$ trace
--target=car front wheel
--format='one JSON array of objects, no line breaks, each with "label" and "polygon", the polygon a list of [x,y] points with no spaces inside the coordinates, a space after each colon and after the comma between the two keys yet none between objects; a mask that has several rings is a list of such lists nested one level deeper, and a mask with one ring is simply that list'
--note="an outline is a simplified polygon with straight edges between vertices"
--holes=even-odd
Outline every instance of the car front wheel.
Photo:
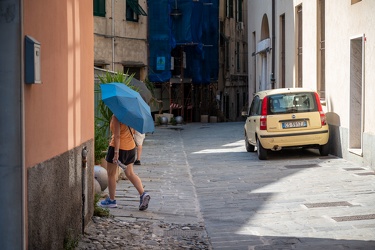
[{"label": "car front wheel", "polygon": [[247,152],[254,152],[255,148],[255,146],[250,144],[248,141],[248,138],[246,133],[245,135],[245,145]]},{"label": "car front wheel", "polygon": [[258,158],[261,160],[266,160],[267,158],[267,149],[263,148],[261,144],[259,139],[257,139],[257,150]]}]

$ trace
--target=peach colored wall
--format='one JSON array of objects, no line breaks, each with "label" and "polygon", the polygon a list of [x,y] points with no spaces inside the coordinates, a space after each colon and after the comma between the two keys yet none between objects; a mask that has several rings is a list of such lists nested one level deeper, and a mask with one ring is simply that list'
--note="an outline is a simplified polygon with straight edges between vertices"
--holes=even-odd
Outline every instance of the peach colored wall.
[{"label": "peach colored wall", "polygon": [[25,85],[24,97],[25,115],[25,148],[26,166],[30,167],[65,152],[78,146],[94,137],[94,95],[93,84],[94,80],[93,67],[93,50],[94,46],[93,31],[93,0],[24,0],[24,35],[30,35],[41,43],[41,76],[42,84]]}]

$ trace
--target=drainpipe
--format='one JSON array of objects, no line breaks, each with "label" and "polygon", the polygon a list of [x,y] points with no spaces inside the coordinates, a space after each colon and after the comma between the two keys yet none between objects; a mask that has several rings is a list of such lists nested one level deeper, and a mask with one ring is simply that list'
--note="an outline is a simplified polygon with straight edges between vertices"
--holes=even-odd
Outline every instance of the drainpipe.
[{"label": "drainpipe", "polygon": [[111,30],[112,44],[112,71],[115,71],[115,50],[114,52],[115,44],[115,31],[114,14],[114,0],[112,0],[111,5],[111,24],[112,32]]},{"label": "drainpipe", "polygon": [[85,200],[86,187],[85,182],[86,184],[86,178],[87,160],[87,155],[88,153],[87,148],[85,145],[82,150],[82,189],[82,235],[84,235],[85,223],[85,209],[86,203],[85,205],[86,198]]},{"label": "drainpipe", "polygon": [[275,59],[276,55],[275,50],[275,32],[276,34],[275,28],[276,30],[275,23],[275,9],[276,5],[275,0],[272,0],[272,57],[271,82],[272,89],[276,88],[275,87]]},{"label": "drainpipe", "polygon": [[1,39],[0,54],[0,106],[1,104],[0,114],[0,190],[2,190],[1,201],[3,205],[0,209],[0,240],[2,249],[26,249],[26,226],[25,206],[26,202],[25,181],[24,138],[23,116],[24,112],[23,107],[23,46],[24,41],[23,36],[23,29],[22,25],[23,21],[22,0],[9,0],[7,1],[0,1],[0,34],[6,34],[6,39]]}]

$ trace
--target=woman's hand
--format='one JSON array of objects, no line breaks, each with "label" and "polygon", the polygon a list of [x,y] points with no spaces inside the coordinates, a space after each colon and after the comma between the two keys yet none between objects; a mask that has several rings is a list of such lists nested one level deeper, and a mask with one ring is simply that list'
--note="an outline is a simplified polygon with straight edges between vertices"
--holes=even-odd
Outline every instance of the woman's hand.
[{"label": "woman's hand", "polygon": [[115,151],[113,159],[113,163],[116,164],[117,164],[119,155],[119,152],[117,151]]}]

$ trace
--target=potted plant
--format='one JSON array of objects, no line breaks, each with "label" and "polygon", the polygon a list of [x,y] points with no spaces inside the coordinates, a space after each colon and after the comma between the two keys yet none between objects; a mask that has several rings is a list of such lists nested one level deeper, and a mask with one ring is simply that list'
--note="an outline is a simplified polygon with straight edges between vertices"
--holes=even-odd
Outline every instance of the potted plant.
[{"label": "potted plant", "polygon": [[109,138],[105,132],[101,131],[101,130],[98,124],[95,124],[95,142],[94,140],[95,146],[94,148],[95,152],[95,165],[101,165],[101,162],[104,157],[105,157],[109,141]]}]

